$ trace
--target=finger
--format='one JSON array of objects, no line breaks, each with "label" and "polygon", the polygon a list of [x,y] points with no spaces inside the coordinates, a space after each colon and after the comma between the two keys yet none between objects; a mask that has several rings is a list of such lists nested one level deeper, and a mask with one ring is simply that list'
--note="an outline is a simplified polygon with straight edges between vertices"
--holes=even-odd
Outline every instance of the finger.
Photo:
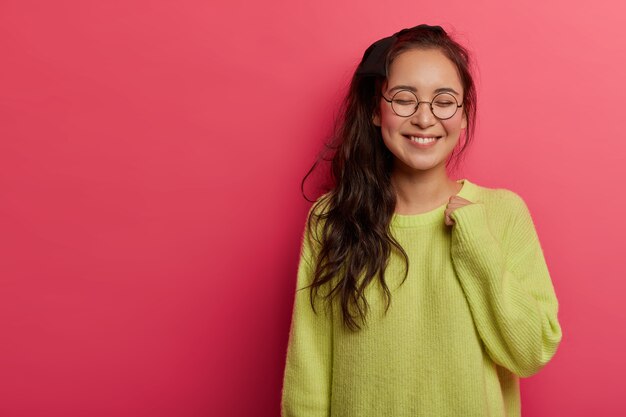
[{"label": "finger", "polygon": [[457,208],[469,205],[474,203],[469,202],[465,202],[453,201],[455,202],[451,202],[446,206],[453,208]]},{"label": "finger", "polygon": [[464,205],[471,204],[471,202],[464,200],[455,199],[448,202],[451,204],[460,205]]},{"label": "finger", "polygon": [[467,203],[472,203],[471,201],[461,197],[454,195],[456,196],[452,196],[451,199],[453,201],[455,201]]},{"label": "finger", "polygon": [[452,210],[465,206],[466,204],[451,203],[446,207],[451,210]]}]

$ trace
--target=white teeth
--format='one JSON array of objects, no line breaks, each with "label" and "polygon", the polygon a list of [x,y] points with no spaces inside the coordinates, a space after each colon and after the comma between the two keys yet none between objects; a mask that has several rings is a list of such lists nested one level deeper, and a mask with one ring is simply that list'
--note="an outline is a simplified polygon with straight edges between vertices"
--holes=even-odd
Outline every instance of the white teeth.
[{"label": "white teeth", "polygon": [[410,139],[411,140],[418,143],[430,143],[436,140],[436,138],[432,137],[431,138],[427,138],[415,137],[411,136]]}]

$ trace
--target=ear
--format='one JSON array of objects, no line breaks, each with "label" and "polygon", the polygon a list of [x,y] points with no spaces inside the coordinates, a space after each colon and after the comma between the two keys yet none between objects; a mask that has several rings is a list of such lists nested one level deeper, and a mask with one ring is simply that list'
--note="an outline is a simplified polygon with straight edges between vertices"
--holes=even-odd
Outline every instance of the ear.
[{"label": "ear", "polygon": [[381,127],[380,118],[380,116],[377,111],[375,111],[372,116],[372,121],[375,126],[380,127]]},{"label": "ear", "polygon": [[467,126],[467,118],[466,113],[464,110],[463,113],[462,120],[461,129],[465,129]]}]

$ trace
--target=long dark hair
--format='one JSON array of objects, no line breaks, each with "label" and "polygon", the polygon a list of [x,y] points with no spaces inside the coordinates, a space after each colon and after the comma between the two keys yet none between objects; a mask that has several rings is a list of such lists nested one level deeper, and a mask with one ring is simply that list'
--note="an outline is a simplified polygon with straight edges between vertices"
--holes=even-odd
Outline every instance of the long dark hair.
[{"label": "long dark hair", "polygon": [[[304,196],[304,182],[321,160],[330,161],[330,184],[311,209],[306,224],[306,235],[315,242],[313,280],[309,286],[312,309],[316,311],[313,299],[324,284],[331,286],[324,297],[330,303],[337,295],[340,299],[344,325],[351,330],[362,329],[356,319],[366,322],[368,303],[364,294],[365,289],[377,276],[384,293],[386,303],[385,314],[390,306],[391,294],[386,284],[384,274],[391,250],[397,249],[405,261],[404,283],[408,274],[408,256],[390,232],[389,226],[395,209],[396,197],[391,181],[393,158],[382,139],[380,128],[374,125],[372,119],[373,112],[377,112],[384,76],[360,75],[356,71],[350,82],[347,93],[341,104],[331,137],[302,181],[301,187]],[[456,154],[456,148],[446,162],[446,169],[451,161],[457,161],[473,138],[476,118],[476,91],[470,68],[473,63],[467,50],[444,32],[417,27],[401,32],[389,50],[385,61],[387,70],[398,55],[410,49],[438,49],[455,64],[464,90],[463,107],[467,120],[464,143]]]}]

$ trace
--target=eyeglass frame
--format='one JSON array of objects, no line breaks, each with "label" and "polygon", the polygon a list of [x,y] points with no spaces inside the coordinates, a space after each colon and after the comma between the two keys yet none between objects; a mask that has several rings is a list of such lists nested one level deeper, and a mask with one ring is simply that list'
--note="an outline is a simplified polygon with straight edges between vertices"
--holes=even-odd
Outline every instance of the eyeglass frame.
[{"label": "eyeglass frame", "polygon": [[[451,94],[447,92],[441,92],[435,95],[430,102],[426,101],[419,101],[417,96],[412,90],[403,89],[398,91],[392,96],[391,100],[388,99],[381,93],[382,98],[387,102],[391,104],[392,110],[397,116],[407,118],[413,116],[417,111],[420,103],[427,103],[430,105],[431,113],[439,120],[447,120],[455,116],[459,108],[462,107],[464,103],[458,104],[458,99]],[[399,92],[408,92],[412,94],[416,99],[416,103],[414,112],[407,116],[403,116],[398,114],[393,107],[393,99]],[[455,101],[457,103],[455,111],[452,115],[446,118],[441,118],[435,115],[433,108],[433,104],[438,95],[446,94],[451,96]]]}]

